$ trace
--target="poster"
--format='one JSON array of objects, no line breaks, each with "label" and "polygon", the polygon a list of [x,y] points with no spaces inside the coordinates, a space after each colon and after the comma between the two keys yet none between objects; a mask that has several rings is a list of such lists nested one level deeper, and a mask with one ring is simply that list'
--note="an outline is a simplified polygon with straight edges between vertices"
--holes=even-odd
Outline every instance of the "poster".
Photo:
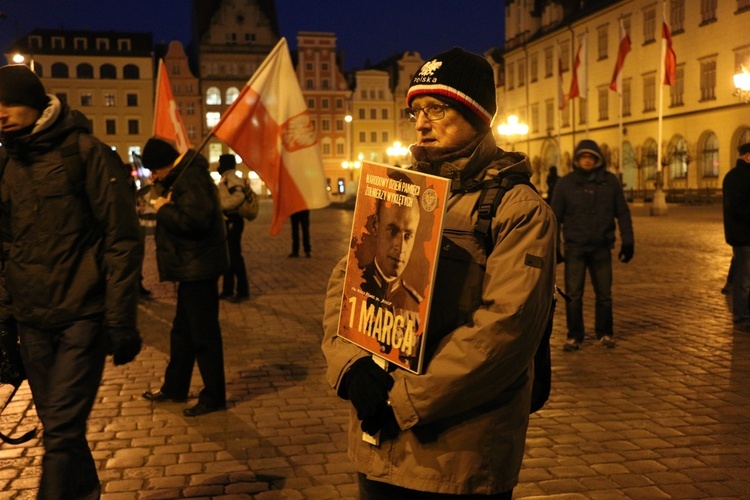
[{"label": "poster", "polygon": [[417,374],[421,373],[422,369],[430,306],[438,260],[446,202],[448,197],[450,180],[402,168],[368,162],[364,162],[361,172],[348,255],[338,335],[350,341],[391,363]]}]

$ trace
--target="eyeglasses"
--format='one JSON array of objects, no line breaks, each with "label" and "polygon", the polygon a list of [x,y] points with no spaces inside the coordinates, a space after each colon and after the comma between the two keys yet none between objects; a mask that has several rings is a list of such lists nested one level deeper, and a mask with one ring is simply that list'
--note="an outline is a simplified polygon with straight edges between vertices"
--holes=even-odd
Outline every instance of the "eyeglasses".
[{"label": "eyeglasses", "polygon": [[445,117],[445,110],[451,107],[449,104],[432,104],[421,108],[417,107],[409,108],[405,108],[404,111],[408,116],[409,122],[416,122],[420,112],[423,112],[425,117],[429,121],[437,121]]}]

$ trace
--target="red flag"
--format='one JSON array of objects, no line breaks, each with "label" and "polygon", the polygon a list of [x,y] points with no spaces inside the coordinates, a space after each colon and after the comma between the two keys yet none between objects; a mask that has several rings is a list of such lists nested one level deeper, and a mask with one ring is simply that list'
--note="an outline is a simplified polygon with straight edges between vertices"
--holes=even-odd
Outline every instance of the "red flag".
[{"label": "red flag", "polygon": [[567,103],[566,95],[565,95],[563,87],[563,64],[562,59],[559,55],[558,60],[558,109],[563,110]]},{"label": "red flag", "polygon": [[278,234],[285,219],[292,214],[301,210],[323,208],[329,204],[326,179],[314,129],[289,54],[286,39],[282,38],[248,82],[232,105],[224,113],[211,133],[235,150],[247,165],[259,175],[271,192],[274,200],[274,214],[270,231],[272,235]]},{"label": "red flag", "polygon": [[568,96],[569,101],[578,97],[586,99],[587,95],[587,49],[586,45],[587,33],[584,33],[580,40],[580,44],[577,51],[573,67],[571,86]]},{"label": "red flag", "polygon": [[671,86],[674,84],[676,72],[676,54],[673,48],[672,41],[671,32],[667,23],[664,19],[662,29],[662,38],[666,40],[666,49],[664,59],[664,77],[663,84]]},{"label": "red flag", "polygon": [[626,55],[631,51],[631,43],[630,38],[625,29],[621,19],[619,24],[620,34],[620,40],[616,64],[610,85],[610,89],[620,94],[622,93],[622,77],[621,73],[624,63]]},{"label": "red flag", "polygon": [[189,144],[185,127],[175,101],[170,83],[168,78],[167,71],[162,59],[160,59],[159,64],[156,89],[154,118],[153,135],[173,141],[179,152],[183,153],[189,149]]}]

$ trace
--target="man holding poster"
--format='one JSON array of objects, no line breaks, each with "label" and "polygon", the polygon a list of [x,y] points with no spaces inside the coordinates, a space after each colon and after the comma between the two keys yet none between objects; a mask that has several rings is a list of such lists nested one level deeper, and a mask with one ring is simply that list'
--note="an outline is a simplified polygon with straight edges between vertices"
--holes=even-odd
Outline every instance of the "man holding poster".
[{"label": "man holding poster", "polygon": [[[333,271],[328,287],[323,323],[325,333],[322,348],[328,364],[327,379],[341,397],[353,405],[349,431],[349,454],[359,475],[360,498],[474,498],[511,499],[520,471],[530,410],[534,355],[545,330],[554,298],[556,220],[550,208],[530,185],[519,184],[508,191],[489,220],[489,236],[478,230],[480,193],[509,173],[529,180],[532,171],[527,156],[498,149],[490,127],[496,110],[494,77],[491,65],[481,56],[455,48],[429,59],[413,77],[407,96],[408,114],[416,126],[417,141],[410,149],[415,162],[410,169],[450,179],[450,193],[442,219],[438,264],[429,304],[422,371],[390,367],[388,371],[381,369],[368,350],[342,336],[339,321],[348,304],[341,298],[352,291],[345,287],[348,259],[342,260]],[[362,430],[371,435],[381,432],[377,446],[363,440]],[[407,271],[418,253],[414,250]]]}]

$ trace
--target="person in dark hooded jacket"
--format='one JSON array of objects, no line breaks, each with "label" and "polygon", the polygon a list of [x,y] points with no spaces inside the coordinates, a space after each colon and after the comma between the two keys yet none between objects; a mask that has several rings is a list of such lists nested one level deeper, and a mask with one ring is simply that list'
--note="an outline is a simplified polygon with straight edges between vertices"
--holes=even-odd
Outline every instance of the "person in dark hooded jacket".
[{"label": "person in dark hooded jacket", "polygon": [[114,354],[115,365],[130,362],[140,352],[141,340],[136,325],[139,280],[143,254],[139,223],[127,170],[112,149],[89,134],[85,117],[45,91],[42,82],[26,65],[9,65],[0,68],[0,123],[1,133],[0,164],[3,168],[0,186],[0,219],[5,259],[5,289],[11,300],[11,313],[18,323],[22,357],[36,409],[44,428],[42,470],[38,498],[99,498],[101,489],[95,464],[86,439],[86,423],[100,384],[107,352]]},{"label": "person in dark hooded jacket", "polygon": [[563,350],[570,351],[578,350],[585,337],[583,317],[583,295],[586,271],[590,274],[595,293],[595,334],[600,343],[607,347],[615,347],[613,328],[612,275],[611,251],[615,243],[615,218],[620,229],[621,247],[618,257],[621,262],[626,263],[632,259],[634,252],[634,239],[630,214],[621,184],[613,173],[607,171],[604,157],[597,143],[591,140],[583,140],[576,147],[573,160],[574,171],[557,181],[551,205],[562,231],[564,252],[558,246],[558,261],[565,261],[565,288],[572,301],[566,302],[567,338]]}]

